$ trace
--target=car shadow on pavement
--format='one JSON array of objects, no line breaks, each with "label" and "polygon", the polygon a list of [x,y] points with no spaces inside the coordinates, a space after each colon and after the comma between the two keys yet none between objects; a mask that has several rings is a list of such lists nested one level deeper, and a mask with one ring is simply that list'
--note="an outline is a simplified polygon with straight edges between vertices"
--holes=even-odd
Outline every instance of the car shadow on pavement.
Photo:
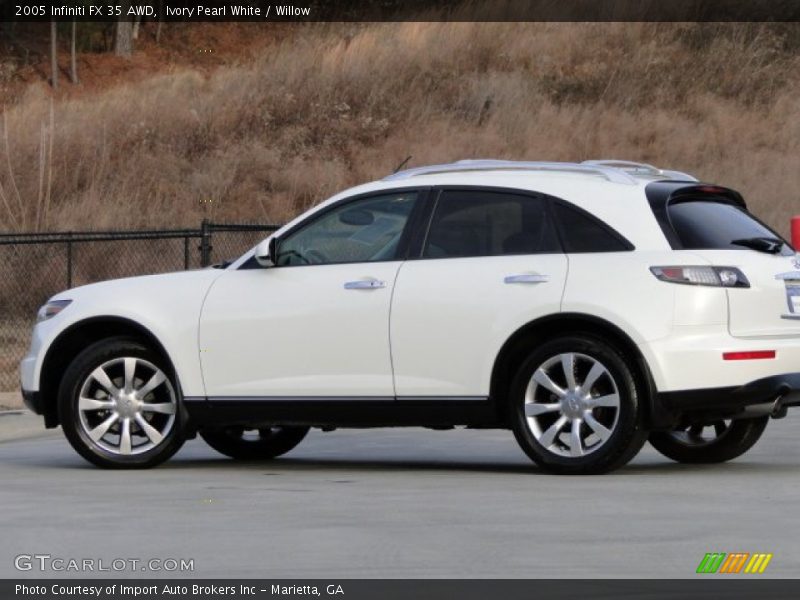
[{"label": "car shadow on pavement", "polygon": [[[238,472],[260,472],[264,474],[287,474],[308,472],[321,473],[351,472],[369,473],[392,472],[445,472],[457,473],[549,475],[533,464],[510,457],[498,457],[479,461],[452,457],[446,459],[374,457],[357,459],[332,456],[322,457],[289,455],[272,460],[236,461],[221,456],[182,452],[166,463],[150,471],[135,471],[141,475],[166,471],[207,470]],[[772,455],[761,460],[743,459],[727,463],[703,465],[687,465],[651,457],[633,462],[615,472],[597,477],[655,476],[680,474],[684,476],[743,475],[769,476],[778,475],[796,475],[800,470],[800,462],[775,462]],[[25,450],[39,444],[37,440],[15,440],[0,444],[0,461],[5,467],[35,469],[67,469],[104,471],[88,463],[68,449],[44,455],[38,451],[29,453]]]},{"label": "car shadow on pavement", "polygon": [[[165,464],[150,470],[136,470],[140,477],[148,472],[213,470],[218,473],[222,469],[232,473],[247,472],[260,472],[264,475],[293,474],[308,472],[319,474],[343,472],[353,473],[410,472],[449,472],[455,474],[523,474],[556,477],[541,470],[535,465],[449,461],[403,460],[388,460],[306,459],[281,458],[273,460],[240,462],[224,458],[214,459],[176,458]],[[800,472],[800,464],[779,464],[764,462],[733,463],[718,465],[684,465],[666,462],[662,463],[632,464],[609,474],[577,477],[599,477],[603,478],[632,476],[643,477],[681,474],[686,477],[724,475],[757,475],[761,476],[796,475]],[[77,457],[54,457],[50,459],[23,457],[4,457],[2,461],[6,466],[24,467],[29,469],[88,470],[103,471]],[[105,473],[131,473],[131,471],[109,470]]]},{"label": "car shadow on pavement", "polygon": [[[380,459],[359,460],[332,458],[301,458],[285,457],[272,460],[240,462],[224,458],[217,459],[196,459],[192,458],[174,459],[159,469],[192,469],[223,468],[235,471],[269,469],[270,474],[312,472],[335,472],[340,471],[370,473],[393,471],[402,471],[501,474],[520,474],[552,476],[534,465],[494,462],[468,462],[455,460],[449,461],[438,460]],[[778,464],[766,462],[749,462],[701,465],[687,465],[670,462],[630,464],[612,473],[593,477],[608,477],[683,474],[689,476],[707,476],[713,473],[726,474],[758,474],[762,475],[793,474],[800,472],[800,464]]]},{"label": "car shadow on pavement", "polygon": [[534,465],[508,463],[445,461],[438,460],[380,459],[361,460],[330,458],[295,458],[289,457],[260,461],[235,461],[222,457],[218,459],[175,459],[159,468],[180,469],[229,468],[235,470],[262,470],[267,467],[272,471],[289,473],[293,472],[346,471],[374,472],[391,471],[443,471],[489,473],[544,473]]}]

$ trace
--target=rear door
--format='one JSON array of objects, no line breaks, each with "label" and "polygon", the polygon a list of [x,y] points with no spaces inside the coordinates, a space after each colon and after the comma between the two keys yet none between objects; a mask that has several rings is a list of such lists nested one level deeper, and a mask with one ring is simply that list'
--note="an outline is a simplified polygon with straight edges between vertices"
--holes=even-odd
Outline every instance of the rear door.
[{"label": "rear door", "polygon": [[428,398],[476,399],[488,397],[491,371],[499,349],[512,333],[524,324],[539,317],[559,312],[567,271],[567,259],[561,251],[546,199],[521,193],[472,188],[441,190],[436,198],[429,224],[416,257],[403,264],[398,275],[392,303],[390,332],[396,392],[399,399]]},{"label": "rear door", "polygon": [[[736,337],[800,336],[800,266],[791,247],[775,232],[748,213],[745,207],[727,198],[711,195],[695,195],[670,202],[667,209],[669,220],[684,249],[692,250],[716,266],[738,267],[748,279],[750,287],[727,289],[729,308],[729,332]],[[771,247],[770,240],[779,241]]]}]

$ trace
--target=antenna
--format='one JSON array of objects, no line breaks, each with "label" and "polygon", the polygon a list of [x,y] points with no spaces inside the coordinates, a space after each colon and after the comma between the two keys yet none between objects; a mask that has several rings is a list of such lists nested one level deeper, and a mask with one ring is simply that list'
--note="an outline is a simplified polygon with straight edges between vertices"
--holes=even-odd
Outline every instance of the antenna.
[{"label": "antenna", "polygon": [[397,173],[398,172],[411,160],[412,156],[413,155],[409,155],[394,169],[393,173]]}]

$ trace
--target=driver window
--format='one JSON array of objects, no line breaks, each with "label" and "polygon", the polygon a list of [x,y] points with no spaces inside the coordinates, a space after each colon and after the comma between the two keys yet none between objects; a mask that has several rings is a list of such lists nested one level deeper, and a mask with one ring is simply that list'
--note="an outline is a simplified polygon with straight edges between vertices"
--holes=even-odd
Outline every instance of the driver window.
[{"label": "driver window", "polygon": [[276,264],[280,266],[386,261],[395,260],[400,238],[417,197],[417,192],[403,192],[370,197],[346,203],[329,211],[306,226],[279,242]]}]

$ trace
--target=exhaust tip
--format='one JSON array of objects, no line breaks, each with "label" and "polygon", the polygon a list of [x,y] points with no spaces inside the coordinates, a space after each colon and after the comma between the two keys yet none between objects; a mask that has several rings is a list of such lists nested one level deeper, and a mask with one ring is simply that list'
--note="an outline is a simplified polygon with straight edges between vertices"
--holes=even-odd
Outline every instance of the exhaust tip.
[{"label": "exhaust tip", "polygon": [[788,411],[788,407],[784,405],[784,398],[791,392],[791,388],[785,384],[780,387],[778,395],[774,402],[772,410],[770,414],[771,418],[778,419],[786,417]]}]

